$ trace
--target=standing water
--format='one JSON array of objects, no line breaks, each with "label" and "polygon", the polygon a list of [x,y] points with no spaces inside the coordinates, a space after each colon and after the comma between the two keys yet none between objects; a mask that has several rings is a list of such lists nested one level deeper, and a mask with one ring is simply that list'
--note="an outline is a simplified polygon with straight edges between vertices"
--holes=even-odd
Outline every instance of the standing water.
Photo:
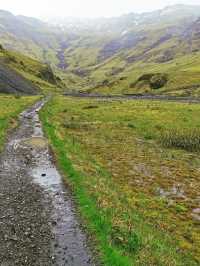
[{"label": "standing water", "polygon": [[[32,150],[35,160],[35,166],[32,170],[32,174],[35,182],[42,186],[45,190],[51,196],[53,207],[52,214],[52,218],[53,232],[55,236],[54,250],[55,254],[55,260],[57,261],[57,265],[63,265],[80,266],[91,265],[91,258],[87,250],[85,237],[81,231],[77,221],[74,213],[74,209],[70,194],[65,185],[63,184],[62,179],[53,162],[53,159],[50,154],[48,146],[44,138],[40,121],[39,120],[38,112],[36,111],[33,115],[33,121],[34,133],[31,141],[38,141],[39,145]],[[38,149],[39,148],[40,152],[38,154]]]}]

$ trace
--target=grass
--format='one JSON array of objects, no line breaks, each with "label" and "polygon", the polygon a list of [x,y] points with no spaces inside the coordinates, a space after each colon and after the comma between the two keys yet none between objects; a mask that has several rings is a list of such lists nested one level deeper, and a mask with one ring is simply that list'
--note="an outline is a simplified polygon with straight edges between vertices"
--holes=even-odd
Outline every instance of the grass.
[{"label": "grass", "polygon": [[163,133],[161,136],[160,140],[163,145],[167,147],[171,147],[180,148],[190,151],[200,151],[200,130],[195,128],[193,129],[182,130],[178,129],[172,129]]},{"label": "grass", "polygon": [[30,105],[34,103],[38,98],[39,100],[39,96],[19,97],[14,96],[0,95],[0,150],[2,150],[3,145],[5,141],[7,131],[11,128],[15,127],[17,124],[17,118],[20,113],[21,112]]},{"label": "grass", "polygon": [[160,135],[171,130],[176,126],[177,130],[196,128],[200,126],[199,118],[200,112],[200,106],[195,104],[173,103],[154,101],[117,101],[55,97],[46,106],[40,114],[42,119],[45,131],[55,152],[59,166],[62,170],[67,182],[71,185],[78,208],[89,233],[93,236],[96,247],[103,265],[112,266],[121,265],[199,265],[200,255],[199,223],[193,216],[193,211],[198,208],[199,166],[200,158],[198,153],[193,153],[180,149],[167,149],[160,142]]}]

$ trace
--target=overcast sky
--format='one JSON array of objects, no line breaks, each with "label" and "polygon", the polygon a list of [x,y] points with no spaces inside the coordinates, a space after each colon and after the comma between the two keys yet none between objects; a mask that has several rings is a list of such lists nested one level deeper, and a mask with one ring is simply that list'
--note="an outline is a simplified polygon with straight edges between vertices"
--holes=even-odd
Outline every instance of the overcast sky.
[{"label": "overcast sky", "polygon": [[161,8],[165,6],[179,3],[186,4],[200,4],[200,0],[0,0],[0,9],[8,10],[16,14],[20,14],[29,16],[40,17],[70,16],[75,17],[82,17],[117,16],[125,13],[134,12],[140,12],[149,11]]}]

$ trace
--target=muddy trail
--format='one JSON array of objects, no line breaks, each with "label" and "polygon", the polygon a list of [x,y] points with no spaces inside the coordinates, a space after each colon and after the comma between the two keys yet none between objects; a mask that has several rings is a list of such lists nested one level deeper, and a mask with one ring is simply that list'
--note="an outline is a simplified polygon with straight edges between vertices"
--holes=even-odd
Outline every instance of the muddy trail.
[{"label": "muddy trail", "polygon": [[94,265],[90,251],[87,245],[86,237],[80,227],[73,204],[70,193],[64,185],[60,176],[53,162],[51,154],[48,147],[47,141],[43,134],[38,114],[39,109],[43,106],[44,102],[42,100],[33,107],[21,114],[19,127],[10,136],[4,151],[0,157],[0,266],[21,266],[25,265],[38,266],[63,265],[77,266]]}]

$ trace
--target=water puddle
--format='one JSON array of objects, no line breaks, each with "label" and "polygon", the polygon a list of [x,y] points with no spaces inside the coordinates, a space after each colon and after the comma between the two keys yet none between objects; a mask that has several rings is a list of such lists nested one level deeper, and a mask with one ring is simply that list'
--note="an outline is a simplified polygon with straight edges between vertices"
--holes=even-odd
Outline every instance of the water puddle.
[{"label": "water puddle", "polygon": [[47,167],[42,166],[33,169],[32,172],[35,182],[36,182],[42,186],[42,187],[50,192],[60,191],[61,189],[61,179],[59,174],[55,168],[51,166]]},{"label": "water puddle", "polygon": [[31,147],[37,149],[44,148],[48,146],[48,144],[47,140],[43,137],[34,137],[26,139],[25,139],[22,144],[22,141],[21,144],[30,146]]}]

